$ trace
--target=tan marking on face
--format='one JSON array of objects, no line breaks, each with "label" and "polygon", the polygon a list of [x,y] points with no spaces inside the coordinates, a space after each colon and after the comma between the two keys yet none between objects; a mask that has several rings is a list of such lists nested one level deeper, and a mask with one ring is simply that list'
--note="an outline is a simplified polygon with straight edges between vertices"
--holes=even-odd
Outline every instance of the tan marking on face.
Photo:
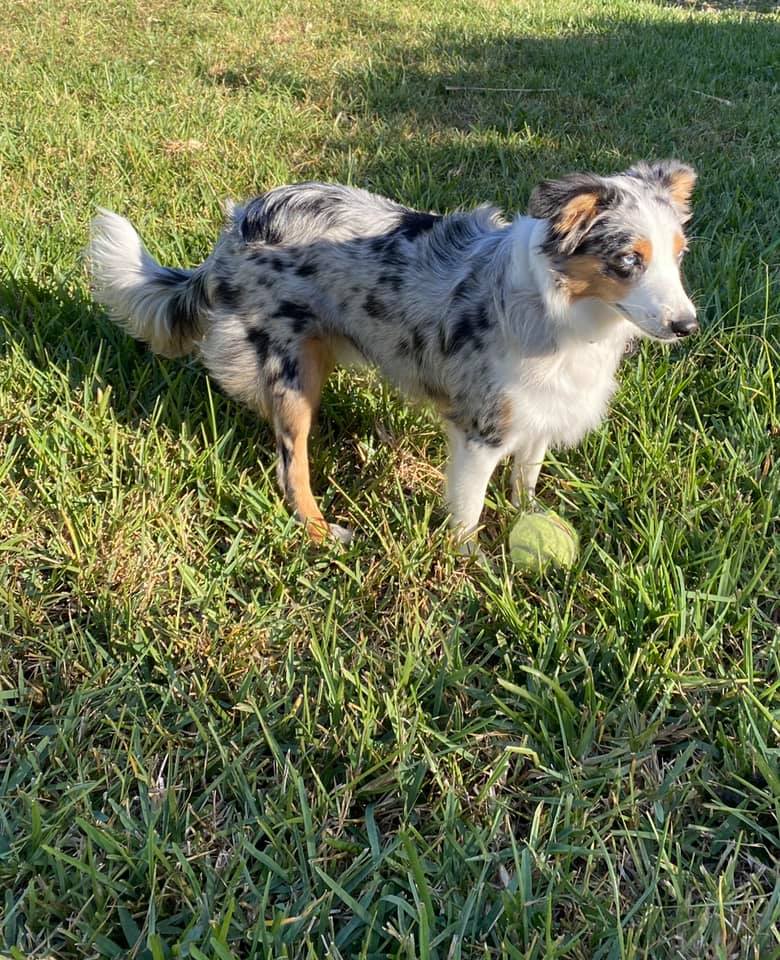
[{"label": "tan marking on face", "polygon": [[597,257],[590,255],[578,255],[568,258],[563,268],[565,282],[572,300],[595,298],[608,302],[616,302],[625,296],[632,286],[631,281],[603,274],[603,262]]},{"label": "tan marking on face", "polygon": [[684,234],[677,232],[673,240],[673,249],[675,257],[679,257],[679,256],[685,248],[686,244]]},{"label": "tan marking on face", "polygon": [[634,245],[634,251],[641,257],[642,261],[645,265],[649,264],[653,255],[653,249],[651,241],[645,238],[643,238],[636,241]]},{"label": "tan marking on face", "polygon": [[557,222],[558,229],[563,233],[568,233],[580,224],[586,222],[594,217],[597,211],[599,196],[595,193],[583,193],[576,196],[567,203],[562,209]]}]

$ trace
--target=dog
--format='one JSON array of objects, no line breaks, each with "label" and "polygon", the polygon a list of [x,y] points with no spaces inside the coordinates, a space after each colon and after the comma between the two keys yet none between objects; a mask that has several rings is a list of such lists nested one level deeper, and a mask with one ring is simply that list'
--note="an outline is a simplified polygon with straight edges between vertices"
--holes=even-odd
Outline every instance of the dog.
[{"label": "dog", "polygon": [[681,266],[696,174],[690,166],[670,160],[637,166],[611,177],[580,173],[542,182],[531,195],[528,214],[507,220],[491,205],[445,215],[417,211],[361,189],[312,182],[280,187],[239,206],[228,205],[226,226],[208,259],[191,271],[161,266],[151,257],[128,220],[102,209],[93,222],[87,255],[94,297],[123,329],[166,358],[196,352],[222,390],[269,420],[275,430],[279,483],[284,497],[315,541],[330,535],[347,542],[351,531],[326,521],[311,491],[307,441],[326,379],[336,364],[369,363],[409,398],[434,405],[444,422],[450,443],[445,492],[452,525],[465,552],[472,550],[489,480],[501,458],[513,454],[512,495],[515,504],[532,499],[547,448],[573,446],[601,422],[616,386],[615,371],[631,343],[642,336],[670,343],[697,332],[696,310],[683,288]]}]

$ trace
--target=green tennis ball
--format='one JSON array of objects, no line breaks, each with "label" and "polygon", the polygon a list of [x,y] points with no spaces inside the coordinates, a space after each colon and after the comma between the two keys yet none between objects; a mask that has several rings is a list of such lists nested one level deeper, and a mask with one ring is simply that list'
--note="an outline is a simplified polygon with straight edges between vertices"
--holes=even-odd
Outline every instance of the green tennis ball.
[{"label": "green tennis ball", "polygon": [[539,573],[550,563],[569,569],[576,561],[579,550],[579,538],[573,527],[557,514],[550,512],[526,513],[516,522],[509,535],[510,559],[519,567],[527,572]]}]

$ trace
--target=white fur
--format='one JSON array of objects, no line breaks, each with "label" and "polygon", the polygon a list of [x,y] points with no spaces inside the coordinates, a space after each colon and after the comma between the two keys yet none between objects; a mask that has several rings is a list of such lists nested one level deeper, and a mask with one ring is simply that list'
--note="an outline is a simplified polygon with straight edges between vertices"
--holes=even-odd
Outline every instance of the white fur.
[{"label": "white fur", "polygon": [[173,335],[169,320],[169,301],[177,294],[173,286],[163,290],[155,281],[166,271],[147,251],[138,234],[127,219],[101,208],[91,224],[90,242],[85,253],[91,276],[93,295],[98,302],[106,306],[115,322],[130,335],[149,344],[154,352],[169,358],[185,355],[192,350],[192,340],[183,340]]}]

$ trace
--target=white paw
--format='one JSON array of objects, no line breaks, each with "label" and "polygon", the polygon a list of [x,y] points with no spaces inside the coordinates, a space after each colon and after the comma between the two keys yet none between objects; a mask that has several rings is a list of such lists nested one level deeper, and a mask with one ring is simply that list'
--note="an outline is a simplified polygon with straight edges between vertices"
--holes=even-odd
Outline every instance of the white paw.
[{"label": "white paw", "polygon": [[343,545],[348,546],[352,541],[355,533],[349,528],[333,523],[328,524],[331,536]]}]

